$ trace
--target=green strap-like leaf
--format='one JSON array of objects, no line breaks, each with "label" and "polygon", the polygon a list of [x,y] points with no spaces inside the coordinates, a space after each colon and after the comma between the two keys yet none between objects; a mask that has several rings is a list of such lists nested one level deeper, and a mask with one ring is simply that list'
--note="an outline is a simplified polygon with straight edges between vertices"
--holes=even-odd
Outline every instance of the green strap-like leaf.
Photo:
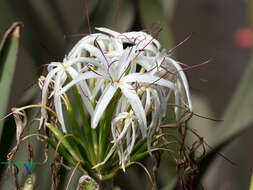
[{"label": "green strap-like leaf", "polygon": [[236,92],[233,97],[224,117],[224,122],[218,127],[217,134],[215,140],[215,144],[219,144],[228,138],[238,133],[253,123],[253,119],[252,115],[253,111],[253,88],[252,84],[253,80],[253,56],[249,65],[246,69],[246,71],[240,83]]},{"label": "green strap-like leaf", "polygon": [[[21,23],[14,23],[5,33],[0,45],[0,87],[1,91],[0,106],[0,118],[3,118],[6,113],[6,111],[10,94],[12,81],[13,79],[16,63],[18,51],[18,47],[20,35]],[[3,121],[0,121],[0,137],[2,131]]]},{"label": "green strap-like leaf", "polygon": [[249,190],[253,190],[253,175],[252,173],[251,179],[250,186]]}]

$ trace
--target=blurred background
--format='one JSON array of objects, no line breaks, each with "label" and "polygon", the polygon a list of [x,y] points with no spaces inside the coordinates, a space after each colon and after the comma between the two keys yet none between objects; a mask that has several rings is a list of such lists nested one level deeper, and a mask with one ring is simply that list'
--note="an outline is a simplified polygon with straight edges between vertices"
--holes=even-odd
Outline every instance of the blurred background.
[{"label": "blurred background", "polygon": [[[224,119],[224,122],[218,122],[194,116],[191,121],[191,127],[196,128],[210,146],[214,147],[232,136],[236,137],[223,149],[219,151],[236,165],[232,164],[221,156],[216,154],[216,158],[205,172],[202,180],[203,188],[211,190],[229,190],[248,189],[253,167],[252,136],[253,132],[252,125],[253,105],[252,86],[251,83],[253,74],[250,62],[253,39],[250,21],[250,11],[253,12],[252,1],[238,0],[234,1],[228,0],[143,0],[79,0],[71,1],[49,0],[28,0],[24,1],[12,0],[1,0],[0,5],[0,38],[13,22],[20,21],[24,24],[21,34],[19,51],[7,109],[0,115],[1,119],[13,107],[17,107],[28,102],[39,102],[39,95],[35,93],[37,80],[43,70],[43,66],[51,61],[60,61],[81,37],[89,32],[86,15],[88,11],[92,32],[96,32],[94,27],[107,27],[121,32],[144,29],[156,25],[160,25],[162,29],[159,39],[164,48],[170,49],[187,37],[190,33],[194,32],[192,38],[174,51],[172,57],[187,65],[195,65],[211,59],[210,63],[187,72],[193,100],[194,112],[200,115],[217,119]],[[148,189],[149,184],[146,177],[140,169],[133,168],[118,177],[116,183],[123,189]],[[15,126],[8,120],[1,124],[0,134],[1,138],[1,147],[0,160],[5,160],[6,154],[14,144],[9,143],[12,136],[15,142]],[[160,168],[159,189],[169,190],[174,171],[165,160]],[[45,189],[50,186],[50,177],[46,171],[50,172],[49,168],[38,168],[35,172],[43,171],[37,182],[37,189]],[[9,189],[8,185],[12,183],[1,165],[0,189]],[[25,170],[20,178],[21,182],[25,177]],[[37,154],[43,154],[38,147]],[[7,141],[2,138],[9,134]],[[72,183],[77,183],[78,176]]]}]

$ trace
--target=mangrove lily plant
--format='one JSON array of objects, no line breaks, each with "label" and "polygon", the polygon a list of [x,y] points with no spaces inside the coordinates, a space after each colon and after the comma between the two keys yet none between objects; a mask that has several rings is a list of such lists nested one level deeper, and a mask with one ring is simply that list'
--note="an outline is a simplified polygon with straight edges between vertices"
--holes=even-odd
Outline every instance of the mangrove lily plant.
[{"label": "mangrove lily plant", "polygon": [[72,165],[83,173],[80,184],[84,182],[88,183],[87,188],[94,189],[98,188],[102,189],[102,182],[112,179],[120,169],[124,171],[130,166],[159,151],[167,144],[160,140],[164,136],[160,126],[166,124],[167,118],[173,118],[180,123],[186,121],[192,113],[192,106],[187,79],[179,63],[171,58],[166,50],[161,50],[160,45],[156,38],[143,31],[121,33],[105,28],[96,28],[99,33],[90,34],[82,38],[65,57],[62,62],[51,62],[48,66],[48,75],[40,77],[39,82],[42,92],[40,109],[41,107],[40,130],[43,126],[45,130],[53,133],[53,137],[47,132],[41,136],[55,149],[68,165]]}]

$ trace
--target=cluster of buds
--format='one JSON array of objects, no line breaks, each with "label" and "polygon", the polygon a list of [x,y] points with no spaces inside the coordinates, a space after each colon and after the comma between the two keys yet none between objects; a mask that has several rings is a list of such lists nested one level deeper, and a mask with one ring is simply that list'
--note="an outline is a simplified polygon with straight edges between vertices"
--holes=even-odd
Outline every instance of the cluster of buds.
[{"label": "cluster of buds", "polygon": [[[57,116],[59,126],[58,127],[64,134],[71,133],[66,120],[64,106],[69,110],[70,105],[67,94],[70,89],[74,89],[76,98],[83,122],[81,126],[84,145],[94,148],[88,148],[89,157],[95,156],[94,162],[92,164],[93,169],[98,168],[110,160],[117,153],[118,163],[124,171],[125,165],[129,161],[137,140],[146,139],[148,153],[152,153],[152,139],[154,134],[159,131],[159,127],[167,116],[168,112],[168,104],[175,105],[172,109],[176,120],[181,117],[183,107],[190,112],[192,111],[192,105],[190,97],[188,83],[180,63],[170,58],[166,50],[161,50],[159,42],[152,36],[142,31],[121,33],[105,28],[95,28],[101,33],[96,33],[88,35],[81,39],[72,49],[62,62],[53,62],[48,65],[48,73],[44,80],[42,88],[42,106],[41,111],[43,119],[48,120],[48,112],[46,108],[50,107],[54,109]],[[95,132],[95,136],[91,135]]]}]

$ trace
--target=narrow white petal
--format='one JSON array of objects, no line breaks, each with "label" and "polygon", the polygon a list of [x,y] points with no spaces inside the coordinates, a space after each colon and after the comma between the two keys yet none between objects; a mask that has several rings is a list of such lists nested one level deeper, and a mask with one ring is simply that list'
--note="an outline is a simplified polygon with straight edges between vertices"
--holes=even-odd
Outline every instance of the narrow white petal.
[{"label": "narrow white petal", "polygon": [[93,34],[83,37],[72,49],[68,55],[67,58],[74,58],[78,56],[79,55],[80,57],[81,47],[79,47],[83,44],[88,44],[93,43],[95,39],[99,37],[101,39],[109,39],[109,37],[101,33],[96,33],[94,34]]},{"label": "narrow white petal", "polygon": [[154,58],[152,58],[144,56],[139,55],[136,59],[136,62],[141,66],[147,70],[145,71],[149,71],[153,69],[155,72],[156,70],[156,68],[157,66]]},{"label": "narrow white petal", "polygon": [[113,38],[112,41],[114,45],[115,51],[118,52],[124,51],[123,50],[123,45],[121,40]]},{"label": "narrow white petal", "polygon": [[[89,97],[91,97],[91,93],[88,86],[87,85],[86,81],[84,80],[85,81],[81,81],[77,84],[76,85],[79,93],[82,99],[85,106],[85,107],[91,116],[92,116],[94,111],[93,108],[93,107],[90,101]],[[78,76],[78,72],[74,69],[72,67],[68,67],[68,70],[67,70],[73,79],[74,79]]]},{"label": "narrow white petal", "polygon": [[165,117],[167,113],[167,107],[168,103],[167,105],[167,100],[163,91],[164,90],[160,88],[156,88],[155,86],[155,88],[158,94],[159,98],[161,102],[161,107],[162,117]]},{"label": "narrow white petal", "polygon": [[127,99],[131,105],[133,110],[134,110],[135,114],[138,118],[138,121],[140,125],[140,129],[143,137],[146,137],[147,131],[147,124],[145,112],[142,104],[138,96],[135,91],[136,90],[133,90],[131,86],[125,83],[126,84],[121,84],[120,87],[123,94]]},{"label": "narrow white petal", "polygon": [[94,56],[100,60],[102,65],[100,66],[103,66],[104,69],[108,68],[108,65],[110,61],[107,57],[106,59],[106,55],[97,48],[91,45],[87,44],[82,44],[81,47],[82,48],[86,50],[92,54]]},{"label": "narrow white petal", "polygon": [[[122,36],[126,36],[125,39],[127,38],[132,39],[136,39],[137,42],[135,43],[142,42],[138,45],[141,46],[138,48],[142,49],[142,48],[146,46],[147,47],[145,49],[147,49],[149,45],[150,46],[151,46],[153,42],[157,47],[157,50],[161,49],[160,48],[160,43],[150,35],[144,32],[125,32],[127,33],[123,33]],[[146,45],[149,43],[151,43],[147,46]]]},{"label": "narrow white petal", "polygon": [[131,153],[135,143],[136,137],[135,130],[135,126],[134,122],[131,123],[132,129],[132,134],[131,139],[132,139],[131,143],[127,148],[128,154],[127,155],[128,157]]},{"label": "narrow white petal", "polygon": [[183,83],[183,85],[185,89],[186,97],[187,95],[188,105],[191,112],[193,109],[193,108],[190,96],[189,87],[186,76],[185,76],[184,72],[183,72],[181,67],[177,62],[172,59],[168,57],[166,57],[166,61],[167,60],[173,64],[179,72],[179,75]]},{"label": "narrow white petal", "polygon": [[101,117],[107,106],[110,102],[117,89],[117,87],[110,84],[109,84],[104,91],[97,104],[92,118],[91,125],[92,128],[96,128],[96,127],[98,124]]},{"label": "narrow white petal", "polygon": [[58,62],[52,62],[48,65],[47,69],[49,72],[57,67],[61,67],[62,65],[62,63]]},{"label": "narrow white petal", "polygon": [[171,82],[162,78],[155,76],[151,75],[147,73],[141,74],[143,73],[132,73],[128,75],[123,77],[121,80],[121,81],[128,82],[143,82],[151,84],[153,83],[158,85],[167,87],[173,89],[175,89],[175,85]]},{"label": "narrow white petal", "polygon": [[101,27],[96,27],[95,29],[101,32],[103,32],[110,35],[114,37],[116,37],[120,35],[121,34],[117,32],[107,28]]},{"label": "narrow white petal", "polygon": [[[57,116],[62,128],[63,132],[66,133],[66,130],[64,120],[62,108],[61,97],[57,95],[54,95],[54,103]],[[60,89],[60,79],[64,72],[65,71],[60,71],[57,75],[55,81],[54,90],[57,91]]]},{"label": "narrow white petal", "polygon": [[157,92],[155,92],[157,91],[153,89],[151,90],[153,97],[152,95],[154,102],[155,108],[153,113],[152,114],[152,120],[148,130],[150,131],[148,131],[148,135],[147,142],[149,152],[151,150],[151,146],[152,136],[154,131],[156,127],[159,127],[158,123],[159,117],[161,110],[161,105],[159,97]]},{"label": "narrow white petal", "polygon": [[117,144],[125,135],[127,131],[128,130],[131,123],[132,122],[128,119],[124,121],[126,122],[125,123],[123,129],[119,135],[118,135],[117,139],[112,141],[112,142]]},{"label": "narrow white petal", "polygon": [[72,78],[76,78],[74,77],[78,76],[79,73],[72,67],[70,65],[68,68],[67,66],[67,71]]},{"label": "narrow white petal", "polygon": [[[179,93],[177,87],[174,91],[175,99],[175,104],[178,105],[179,105],[180,101],[179,103]],[[175,109],[176,120],[178,120],[179,116],[179,111],[177,106],[175,106],[174,111]]]},{"label": "narrow white petal", "polygon": [[95,66],[101,66],[100,62],[97,60],[93,58],[85,57],[79,57],[72,59],[66,62],[71,66],[74,65],[77,63],[85,63],[88,64],[86,65],[91,64]]},{"label": "narrow white petal", "polygon": [[118,76],[120,76],[124,73],[122,72],[125,72],[130,63],[130,60],[132,56],[133,52],[134,51],[130,49],[132,48],[128,48],[125,50],[124,51],[121,57],[120,58],[117,69],[116,73],[117,71]]},{"label": "narrow white petal", "polygon": [[101,76],[91,71],[81,74],[78,76],[73,80],[62,88],[60,91],[59,93],[58,91],[58,95],[60,95],[64,93],[68,90],[73,86],[78,84],[79,82],[87,79],[96,78],[101,78]]},{"label": "narrow white petal", "polygon": [[151,103],[150,93],[150,89],[148,87],[146,90],[146,98],[145,111],[147,113],[150,107]]},{"label": "narrow white petal", "polygon": [[114,144],[107,155],[104,160],[93,167],[94,168],[96,168],[106,163],[110,158],[116,149],[117,148],[115,144]]},{"label": "narrow white petal", "polygon": [[113,119],[112,124],[117,124],[115,123],[122,119],[126,118],[126,116],[130,113],[126,112],[121,112],[123,113],[120,113]]},{"label": "narrow white petal", "polygon": [[[47,93],[48,87],[52,79],[53,76],[54,78],[55,73],[57,73],[60,69],[61,68],[57,68],[55,69],[50,71],[47,76],[44,82],[42,89],[42,106],[46,106],[47,100]],[[41,112],[43,117],[46,117],[46,110],[45,108],[41,108]]]},{"label": "narrow white petal", "polygon": [[128,107],[130,106],[127,104],[127,100],[126,97],[122,96],[121,95],[120,100],[119,98],[115,111],[116,109],[115,114],[115,115],[119,114],[123,112],[129,113],[127,112],[126,112]]},{"label": "narrow white petal", "polygon": [[120,113],[112,122],[112,132],[114,140],[113,143],[114,143],[111,149],[104,160],[100,163],[94,166],[93,168],[94,168],[98,167],[102,165],[106,162],[107,162],[114,152],[116,149],[118,145],[119,147],[118,140],[116,143],[116,134],[115,130],[118,130],[116,129],[117,125],[117,122],[120,120],[125,118],[129,113],[125,112],[124,113]]}]

